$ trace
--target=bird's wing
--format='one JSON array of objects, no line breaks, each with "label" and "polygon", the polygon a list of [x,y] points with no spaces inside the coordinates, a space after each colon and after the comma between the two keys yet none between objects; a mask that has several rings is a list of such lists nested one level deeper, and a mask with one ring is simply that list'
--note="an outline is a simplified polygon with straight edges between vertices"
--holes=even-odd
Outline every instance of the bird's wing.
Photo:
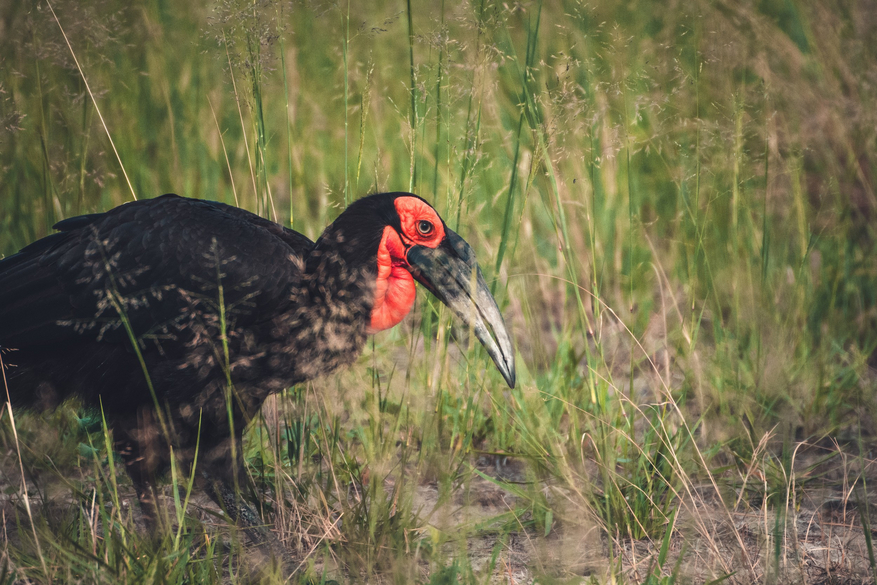
[{"label": "bird's wing", "polygon": [[267,320],[289,302],[289,291],[301,277],[302,259],[314,245],[307,237],[235,207],[166,195],[156,199],[129,203],[107,212],[68,219],[56,225],[60,232],[39,240],[0,262],[0,345],[9,348],[50,345],[80,339],[123,343],[132,332],[137,338],[172,339],[192,332],[183,330],[194,321],[212,319],[228,328]]}]

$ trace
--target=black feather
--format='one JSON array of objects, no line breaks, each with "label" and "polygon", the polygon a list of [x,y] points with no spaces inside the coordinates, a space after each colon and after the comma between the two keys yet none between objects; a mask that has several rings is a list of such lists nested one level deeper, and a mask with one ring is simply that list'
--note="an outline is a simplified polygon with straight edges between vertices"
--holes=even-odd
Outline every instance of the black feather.
[{"label": "black feather", "polygon": [[[225,481],[239,470],[240,461],[232,461],[230,447],[269,394],[354,361],[364,344],[373,298],[377,250],[385,225],[400,225],[392,202],[402,193],[367,197],[352,205],[324,234],[317,244],[300,234],[233,206],[170,195],[126,204],[109,211],[62,220],[55,226],[60,232],[41,239],[0,262],[0,343],[13,405],[34,408],[52,407],[73,394],[104,410],[146,510],[154,477],[168,468],[171,444],[184,462],[192,459],[200,428],[199,470]],[[222,500],[225,492],[207,487]]]}]

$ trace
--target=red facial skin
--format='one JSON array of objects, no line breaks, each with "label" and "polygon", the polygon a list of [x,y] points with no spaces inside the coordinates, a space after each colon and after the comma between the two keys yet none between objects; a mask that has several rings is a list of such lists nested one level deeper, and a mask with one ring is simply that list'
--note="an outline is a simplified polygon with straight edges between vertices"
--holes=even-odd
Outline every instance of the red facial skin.
[{"label": "red facial skin", "polygon": [[408,269],[407,252],[411,246],[418,245],[434,248],[438,246],[445,236],[443,223],[433,208],[420,199],[402,196],[393,201],[401,222],[401,233],[390,226],[385,227],[377,255],[378,271],[375,287],[375,294],[369,329],[370,334],[396,326],[410,311],[413,305],[416,292],[414,280]]}]

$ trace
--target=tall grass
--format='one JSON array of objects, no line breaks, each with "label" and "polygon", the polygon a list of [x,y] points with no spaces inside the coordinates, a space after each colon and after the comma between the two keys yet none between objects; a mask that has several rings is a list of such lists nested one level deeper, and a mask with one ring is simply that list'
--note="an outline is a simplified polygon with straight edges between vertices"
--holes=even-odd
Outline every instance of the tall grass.
[{"label": "tall grass", "polygon": [[[0,0],[0,253],[7,254],[48,233],[57,220],[168,192],[238,204],[315,238],[349,201],[371,191],[412,190],[432,201],[449,225],[472,243],[515,336],[519,362],[519,387],[508,391],[486,357],[426,293],[403,326],[373,338],[356,367],[281,395],[248,430],[244,453],[260,511],[286,544],[303,581],[502,582],[816,582],[815,568],[857,579],[874,570],[867,494],[851,488],[875,480],[870,451],[874,430],[877,311],[873,178],[877,165],[877,30],[867,5],[775,2],[717,4],[699,0],[584,4],[563,0],[517,4],[478,0],[467,4],[222,2],[216,5],[57,1],[51,7]],[[69,409],[52,415],[4,417],[0,427],[6,490],[1,574],[47,582],[226,582],[245,577],[246,546],[189,487],[189,478],[176,469],[165,497],[177,507],[167,532],[153,542],[139,530],[131,490],[99,426],[72,424]],[[841,550],[825,535],[820,557],[800,525],[805,514],[828,533],[830,507],[863,493]],[[23,481],[35,507],[34,523],[19,515]]]}]

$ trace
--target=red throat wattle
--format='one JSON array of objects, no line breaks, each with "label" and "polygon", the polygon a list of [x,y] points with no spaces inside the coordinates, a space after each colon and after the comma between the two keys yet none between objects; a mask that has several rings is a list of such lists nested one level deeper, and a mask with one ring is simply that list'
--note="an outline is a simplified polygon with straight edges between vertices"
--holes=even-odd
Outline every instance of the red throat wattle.
[{"label": "red throat wattle", "polygon": [[398,324],[410,311],[413,305],[416,293],[414,280],[407,267],[407,251],[413,244],[434,248],[438,246],[444,237],[443,223],[435,211],[425,202],[415,197],[403,197],[396,198],[394,204],[400,219],[401,233],[388,224],[384,229],[377,256],[377,275],[374,292],[374,299],[369,328],[372,333],[390,328]]},{"label": "red throat wattle", "polygon": [[386,225],[379,248],[377,261],[378,271],[374,294],[374,303],[371,315],[370,330],[375,332],[390,328],[399,323],[408,313],[413,305],[416,293],[414,279],[405,266],[405,257],[406,249],[395,229]]}]

